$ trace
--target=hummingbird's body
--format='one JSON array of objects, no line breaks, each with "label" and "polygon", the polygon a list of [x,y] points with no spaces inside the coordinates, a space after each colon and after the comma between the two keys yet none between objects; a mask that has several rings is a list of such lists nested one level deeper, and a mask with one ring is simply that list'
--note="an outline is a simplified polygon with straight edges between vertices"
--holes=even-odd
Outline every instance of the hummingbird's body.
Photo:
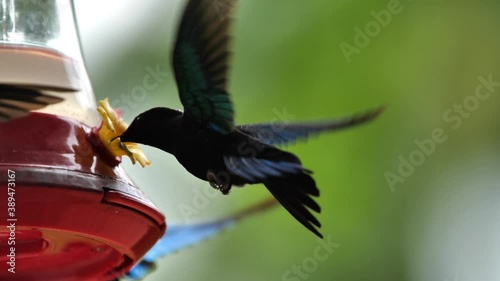
[{"label": "hummingbird's body", "polygon": [[220,190],[223,194],[227,194],[233,186],[262,183],[287,210],[303,225],[318,236],[322,237],[318,230],[321,224],[310,212],[320,212],[320,207],[312,198],[319,196],[319,191],[314,180],[311,176],[312,172],[303,167],[298,157],[276,147],[326,131],[330,131],[362,124],[375,118],[383,109],[379,109],[339,120],[323,122],[296,124],[262,124],[238,126],[234,125],[234,111],[227,89],[227,84],[230,14],[235,0],[189,0],[181,21],[172,57],[173,67],[181,101],[184,107],[184,112],[161,107],[153,108],[137,116],[126,131],[120,137],[120,141],[140,143],[152,146],[174,155],[181,164],[192,174],[198,178],[209,182],[211,186]]},{"label": "hummingbird's body", "polygon": [[[209,182],[227,194],[232,185],[241,186],[245,184],[262,183],[256,180],[245,179],[237,175],[235,170],[244,168],[225,163],[232,157],[251,156],[256,159],[271,160],[277,160],[281,157],[285,161],[301,164],[297,158],[291,154],[277,149],[264,143],[245,133],[237,127],[229,134],[221,134],[215,131],[201,127],[187,115],[179,111],[166,108],[154,108],[142,114],[141,118],[134,120],[134,126],[121,136],[122,141],[127,141],[129,135],[135,135],[134,140],[163,150],[175,156],[178,161],[192,174],[198,178]],[[145,115],[149,116],[147,124],[142,124]],[[228,169],[228,165],[234,169]],[[150,133],[154,131],[158,133]]]},{"label": "hummingbird's body", "polygon": [[[219,170],[223,169],[223,161],[221,156],[230,140],[230,136],[223,135],[217,136],[217,134],[209,130],[200,127],[179,111],[173,110],[166,108],[156,108],[149,111],[151,115],[155,115],[154,121],[143,125],[140,119],[136,121],[137,127],[144,131],[133,133],[141,136],[140,143],[144,143],[161,149],[175,156],[179,162],[192,174],[202,180],[207,180],[207,174],[208,170]],[[150,133],[155,130],[157,133]],[[121,139],[123,142],[123,134]]]}]

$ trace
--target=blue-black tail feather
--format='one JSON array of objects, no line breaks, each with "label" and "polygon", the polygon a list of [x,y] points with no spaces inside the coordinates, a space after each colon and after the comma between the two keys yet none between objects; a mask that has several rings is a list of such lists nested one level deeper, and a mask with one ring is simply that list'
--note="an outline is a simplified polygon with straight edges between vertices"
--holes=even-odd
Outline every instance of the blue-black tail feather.
[{"label": "blue-black tail feather", "polygon": [[[315,202],[314,197],[318,197],[320,193],[312,176],[312,172],[303,167],[299,158],[293,154],[279,149],[275,147],[261,142],[240,132],[233,133],[233,147],[223,156],[226,169],[231,175],[235,176],[233,184],[248,184],[263,183],[278,201],[303,225],[318,236],[323,237],[316,228],[321,226],[320,222],[315,218],[311,211],[318,212],[322,211],[319,204]],[[252,145],[248,148],[252,153],[250,154],[243,154],[239,153],[240,143]]]},{"label": "blue-black tail feather", "polygon": [[323,237],[321,233],[315,228],[320,228],[321,224],[315,217],[310,210],[320,213],[322,208],[313,200],[310,195],[305,192],[305,190],[316,190],[315,195],[312,196],[319,196],[319,191],[316,186],[314,179],[306,171],[298,174],[292,174],[280,177],[275,177],[267,179],[264,184],[279,202],[304,226],[319,237]]}]

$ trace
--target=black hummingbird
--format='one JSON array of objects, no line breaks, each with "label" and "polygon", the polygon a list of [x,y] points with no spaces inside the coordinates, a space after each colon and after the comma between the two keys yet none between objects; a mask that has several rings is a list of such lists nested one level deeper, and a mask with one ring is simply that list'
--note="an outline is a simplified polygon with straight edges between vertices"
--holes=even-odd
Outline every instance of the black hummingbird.
[{"label": "black hummingbird", "polygon": [[198,178],[207,181],[224,194],[228,193],[232,186],[263,183],[279,202],[303,225],[318,236],[323,237],[316,228],[322,227],[310,210],[320,213],[320,207],[313,198],[319,196],[319,191],[311,175],[311,171],[303,167],[298,157],[274,146],[290,143],[299,139],[304,139],[313,134],[350,127],[364,123],[373,119],[381,113],[383,109],[379,109],[335,121],[298,124],[261,124],[238,126],[234,125],[234,111],[227,88],[228,61],[230,56],[228,49],[230,38],[229,34],[230,16],[236,1],[232,0],[189,0],[181,20],[173,53],[173,65],[180,98],[185,112],[162,107],[153,108],[137,116],[125,132],[119,137],[121,142],[135,142],[155,147],[174,155],[181,164],[192,174]]}]

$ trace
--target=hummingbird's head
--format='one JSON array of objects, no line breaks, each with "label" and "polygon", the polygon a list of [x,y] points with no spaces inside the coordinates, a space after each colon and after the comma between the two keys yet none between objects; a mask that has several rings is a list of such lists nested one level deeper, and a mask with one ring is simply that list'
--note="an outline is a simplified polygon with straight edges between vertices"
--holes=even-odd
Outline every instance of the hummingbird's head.
[{"label": "hummingbird's head", "polygon": [[182,115],[181,111],[166,108],[158,107],[157,108],[153,108],[138,115],[128,127],[124,133],[119,137],[121,142],[134,142],[157,147],[162,145],[162,139],[172,131]]}]

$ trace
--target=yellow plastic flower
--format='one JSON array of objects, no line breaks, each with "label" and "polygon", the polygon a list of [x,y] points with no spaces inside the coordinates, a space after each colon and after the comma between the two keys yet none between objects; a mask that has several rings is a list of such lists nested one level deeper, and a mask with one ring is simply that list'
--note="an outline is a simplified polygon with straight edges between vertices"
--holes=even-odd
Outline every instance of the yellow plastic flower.
[{"label": "yellow plastic flower", "polygon": [[99,101],[99,106],[97,109],[101,116],[103,121],[102,125],[98,132],[99,138],[108,151],[114,156],[128,156],[134,165],[137,161],[143,167],[148,166],[152,163],[147,158],[137,143],[122,143],[118,137],[126,130],[128,126],[109,104],[109,101],[106,97],[106,99]]}]

